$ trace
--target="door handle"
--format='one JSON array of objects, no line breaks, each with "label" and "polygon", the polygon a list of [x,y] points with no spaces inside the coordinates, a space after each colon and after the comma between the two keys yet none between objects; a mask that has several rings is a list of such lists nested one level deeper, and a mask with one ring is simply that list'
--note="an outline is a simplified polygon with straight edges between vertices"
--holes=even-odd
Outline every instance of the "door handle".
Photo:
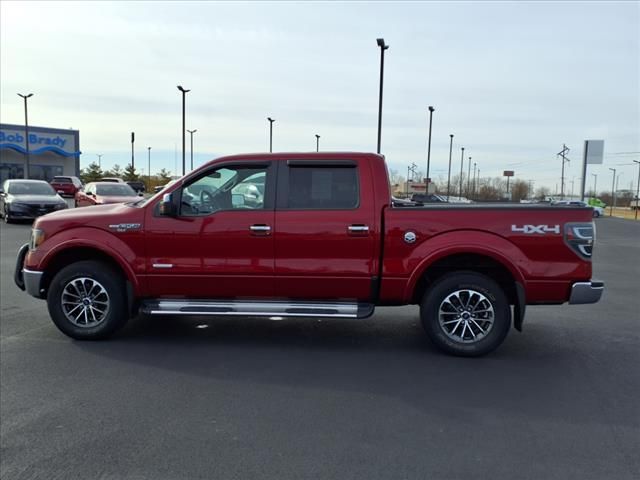
[{"label": "door handle", "polygon": [[347,226],[350,233],[365,233],[369,232],[369,227],[366,225],[358,225],[354,224],[354,225]]},{"label": "door handle", "polygon": [[260,233],[266,233],[266,234],[270,233],[271,229],[272,228],[268,225],[262,225],[256,224],[250,226],[250,230],[253,232]]}]

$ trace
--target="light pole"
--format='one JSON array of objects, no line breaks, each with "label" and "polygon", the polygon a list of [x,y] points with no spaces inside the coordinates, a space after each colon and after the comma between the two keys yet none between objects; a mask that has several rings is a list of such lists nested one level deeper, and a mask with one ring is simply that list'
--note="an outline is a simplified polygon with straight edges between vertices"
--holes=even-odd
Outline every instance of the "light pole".
[{"label": "light pole", "polygon": [[320,135],[316,134],[315,133],[316,141],[316,151],[319,152],[319,143]]},{"label": "light pole", "polygon": [[378,123],[377,142],[377,153],[380,154],[381,150],[381,132],[382,112],[383,90],[384,66],[384,54],[385,50],[389,48],[389,45],[386,45],[383,38],[377,38],[377,44],[380,49],[381,54],[380,61],[380,70],[379,93]]},{"label": "light pole", "polygon": [[151,185],[150,181],[151,173],[150,162],[150,158],[151,146],[147,147],[148,151],[148,186],[149,192],[151,189]]},{"label": "light pole", "polygon": [[449,202],[450,190],[451,167],[452,159],[452,147],[454,135],[450,133],[450,144],[449,163],[448,172],[447,193],[447,202]]},{"label": "light pole", "polygon": [[133,132],[131,132],[131,158],[132,158],[131,162],[132,168],[132,172],[136,171],[135,170],[134,157],[134,149],[135,133]]},{"label": "light pole", "polygon": [[475,199],[476,185],[476,162],[474,162],[474,169],[473,184],[472,193],[473,191],[473,196]]},{"label": "light pole", "polygon": [[190,156],[191,172],[193,169],[193,135],[196,131],[197,133],[197,129],[193,129],[195,130],[188,130],[186,131],[190,133]]},{"label": "light pole", "polygon": [[432,105],[428,107],[429,113],[429,124],[428,147],[427,161],[426,180],[426,193],[429,194],[430,172],[430,161],[431,141],[432,125],[432,121],[433,113],[435,109]]},{"label": "light pole", "polygon": [[470,155],[468,158],[468,168],[467,187],[467,195],[471,194],[470,193],[470,188],[471,170],[471,162],[472,158]]},{"label": "light pole", "polygon": [[101,167],[101,156],[102,158],[103,154],[97,154],[98,160],[98,165],[100,169]]},{"label": "light pole", "polygon": [[269,151],[272,152],[272,147],[273,129],[273,124],[275,121],[275,119],[273,119],[270,117],[266,118],[269,122]]},{"label": "light pole", "polygon": [[29,140],[28,117],[28,112],[27,99],[33,96],[33,93],[25,95],[18,93],[18,94],[24,101],[25,123],[25,145],[26,153],[25,160],[26,158],[24,173],[24,178],[28,179],[30,175],[30,155]]},{"label": "light pole", "polygon": [[180,85],[176,86],[182,93],[182,175],[184,176],[186,172],[185,171],[186,168],[185,163],[186,137],[185,111],[186,93],[190,92],[190,90],[184,88]]},{"label": "light pole", "polygon": [[637,220],[638,216],[638,211],[640,207],[640,200],[639,196],[640,192],[640,161],[637,160],[633,160],[633,162],[638,164],[638,178],[637,182],[636,201],[635,216],[635,220]]},{"label": "light pole", "polygon": [[615,194],[615,187],[616,169],[614,168],[608,168],[613,172],[612,185],[611,205],[610,208],[610,216],[614,215],[613,214],[613,206]]},{"label": "light pole", "polygon": [[463,170],[464,156],[464,152],[465,148],[463,146],[461,149],[461,161],[460,178],[459,197],[462,198],[463,176]]},{"label": "light pole", "polygon": [[594,198],[598,197],[597,196],[596,186],[597,184],[597,174],[592,174],[594,173],[590,174],[594,177]]}]

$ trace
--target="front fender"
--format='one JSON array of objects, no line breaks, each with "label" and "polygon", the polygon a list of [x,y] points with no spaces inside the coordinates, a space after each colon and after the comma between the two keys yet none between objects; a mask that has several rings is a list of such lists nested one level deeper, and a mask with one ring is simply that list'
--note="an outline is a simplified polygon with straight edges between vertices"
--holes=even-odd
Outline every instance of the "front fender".
[{"label": "front fender", "polygon": [[437,261],[449,256],[459,254],[476,254],[486,256],[503,265],[511,274],[515,280],[525,286],[525,277],[523,273],[529,261],[524,253],[515,245],[503,237],[491,233],[468,230],[458,230],[437,235],[424,241],[412,251],[409,257],[409,265],[415,265],[411,270],[404,294],[405,301],[411,299],[417,283],[429,267]]},{"label": "front fender", "polygon": [[[37,271],[46,271],[47,266],[61,253],[78,248],[87,248],[96,250],[111,258],[120,266],[136,293],[142,290],[137,273],[143,273],[145,268],[143,249],[143,238],[141,232],[129,232],[116,235],[110,232],[90,227],[82,227],[60,232],[55,235],[55,242],[50,249],[38,249],[27,256],[26,264]],[[46,247],[46,241],[41,247]]]}]

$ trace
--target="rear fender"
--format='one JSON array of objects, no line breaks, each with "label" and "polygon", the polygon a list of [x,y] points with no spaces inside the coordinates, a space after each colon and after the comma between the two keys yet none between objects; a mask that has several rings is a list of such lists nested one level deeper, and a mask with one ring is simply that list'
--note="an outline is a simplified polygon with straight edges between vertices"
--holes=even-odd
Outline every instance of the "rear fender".
[{"label": "rear fender", "polygon": [[410,301],[417,284],[429,267],[437,261],[449,256],[459,254],[476,254],[488,257],[503,265],[511,274],[515,281],[526,286],[525,278],[522,272],[529,261],[522,251],[512,243],[504,238],[497,235],[484,232],[472,231],[454,231],[435,236],[423,242],[411,252],[410,264],[415,260],[421,259],[417,262],[417,267],[413,269],[405,288],[404,297],[406,303]]}]

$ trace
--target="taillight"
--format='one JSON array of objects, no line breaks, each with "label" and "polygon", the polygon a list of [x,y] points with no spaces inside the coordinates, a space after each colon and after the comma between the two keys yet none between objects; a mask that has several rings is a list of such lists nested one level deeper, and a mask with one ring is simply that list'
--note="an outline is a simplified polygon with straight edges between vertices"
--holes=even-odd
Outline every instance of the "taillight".
[{"label": "taillight", "polygon": [[595,242],[595,225],[592,223],[569,223],[565,224],[565,239],[568,245],[577,253],[582,257],[590,259],[592,255],[593,246]]}]

